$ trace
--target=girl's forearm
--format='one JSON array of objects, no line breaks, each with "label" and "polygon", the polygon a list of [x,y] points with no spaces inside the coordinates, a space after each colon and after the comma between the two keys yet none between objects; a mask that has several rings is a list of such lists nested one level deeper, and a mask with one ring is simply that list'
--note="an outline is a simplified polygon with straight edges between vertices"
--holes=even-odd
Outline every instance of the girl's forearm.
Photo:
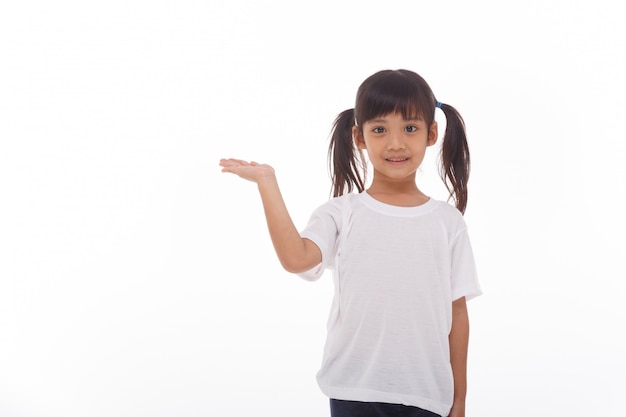
[{"label": "girl's forearm", "polygon": [[263,178],[257,182],[271,239],[277,255],[282,266],[289,272],[296,273],[303,272],[312,268],[321,262],[321,254],[318,247],[310,241],[301,237],[290,216],[274,175]]},{"label": "girl's forearm", "polygon": [[464,410],[465,401],[467,389],[467,364],[469,333],[469,321],[465,297],[453,302],[453,313],[452,328],[449,336],[450,352],[450,358],[454,381],[454,401],[458,409],[460,408]]}]

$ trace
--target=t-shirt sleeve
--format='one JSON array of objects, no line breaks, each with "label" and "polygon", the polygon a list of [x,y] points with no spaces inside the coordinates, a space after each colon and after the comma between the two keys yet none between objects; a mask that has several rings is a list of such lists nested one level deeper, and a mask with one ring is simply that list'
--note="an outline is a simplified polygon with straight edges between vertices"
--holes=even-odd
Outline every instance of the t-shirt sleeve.
[{"label": "t-shirt sleeve", "polygon": [[451,250],[451,293],[453,301],[463,297],[469,300],[483,294],[478,280],[474,256],[470,241],[469,235],[466,227],[463,227],[452,241]]},{"label": "t-shirt sleeve", "polygon": [[316,244],[320,250],[322,255],[322,262],[310,270],[297,274],[302,278],[309,281],[314,281],[320,278],[326,269],[333,266],[334,253],[338,232],[338,213],[335,207],[331,203],[327,203],[314,211],[304,229],[301,233],[302,237],[310,240]]}]

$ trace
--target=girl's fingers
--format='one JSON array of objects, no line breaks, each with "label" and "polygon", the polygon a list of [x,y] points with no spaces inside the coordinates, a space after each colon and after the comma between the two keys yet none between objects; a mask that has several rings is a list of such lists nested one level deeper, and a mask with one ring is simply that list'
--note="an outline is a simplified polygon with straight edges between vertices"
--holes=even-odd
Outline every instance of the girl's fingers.
[{"label": "girl's fingers", "polygon": [[246,161],[233,158],[226,159],[220,159],[220,166],[222,166],[222,173],[232,173],[240,176],[242,172],[241,169],[245,169],[247,167],[254,166]]},{"label": "girl's fingers", "polygon": [[232,158],[220,160],[220,165],[222,168],[222,173],[231,173],[250,181],[257,182],[259,178],[268,175],[268,173],[273,174],[273,168],[269,165],[258,163],[254,161],[249,162],[242,160]]},{"label": "girl's fingers", "polygon": [[221,159],[220,162],[220,166],[224,167],[241,166],[245,166],[250,165],[245,161],[232,158],[228,158],[230,159]]}]

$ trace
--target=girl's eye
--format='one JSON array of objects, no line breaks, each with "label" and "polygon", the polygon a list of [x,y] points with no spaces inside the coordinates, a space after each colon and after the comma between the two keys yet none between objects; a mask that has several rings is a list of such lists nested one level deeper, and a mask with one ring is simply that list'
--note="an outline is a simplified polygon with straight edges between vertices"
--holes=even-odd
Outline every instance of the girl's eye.
[{"label": "girl's eye", "polygon": [[372,130],[373,132],[374,133],[384,133],[385,129],[382,127],[376,127]]},{"label": "girl's eye", "polygon": [[404,129],[408,132],[415,132],[417,131],[417,127],[415,126],[408,126]]}]

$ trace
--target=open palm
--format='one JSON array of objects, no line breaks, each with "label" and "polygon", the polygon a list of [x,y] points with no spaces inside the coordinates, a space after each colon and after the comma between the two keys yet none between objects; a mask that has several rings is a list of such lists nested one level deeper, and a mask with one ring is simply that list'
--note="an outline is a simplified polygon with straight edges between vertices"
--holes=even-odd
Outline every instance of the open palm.
[{"label": "open palm", "polygon": [[259,181],[270,177],[274,177],[275,173],[273,168],[269,165],[265,164],[261,164],[253,161],[246,161],[232,158],[220,160],[220,165],[222,168],[222,172],[231,173],[235,174],[244,179],[258,183]]}]

